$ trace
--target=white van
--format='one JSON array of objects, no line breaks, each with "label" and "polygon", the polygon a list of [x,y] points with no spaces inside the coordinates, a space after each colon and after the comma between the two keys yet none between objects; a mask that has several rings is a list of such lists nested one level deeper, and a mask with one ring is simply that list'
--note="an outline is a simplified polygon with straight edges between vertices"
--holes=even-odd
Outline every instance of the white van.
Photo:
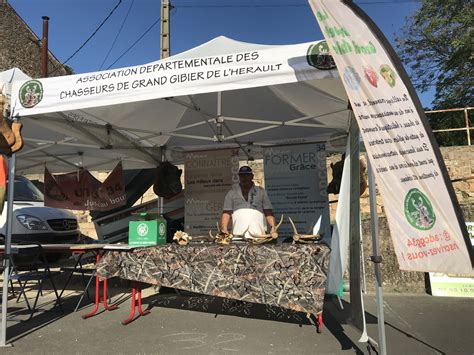
[{"label": "white van", "polygon": [[[79,241],[80,233],[76,216],[70,211],[57,208],[45,207],[43,193],[30,181],[26,178],[21,176],[15,176],[12,228],[12,243],[24,242],[45,243],[76,243]],[[4,245],[4,238],[6,234],[7,204],[5,200],[3,212],[0,216],[0,243]]]}]

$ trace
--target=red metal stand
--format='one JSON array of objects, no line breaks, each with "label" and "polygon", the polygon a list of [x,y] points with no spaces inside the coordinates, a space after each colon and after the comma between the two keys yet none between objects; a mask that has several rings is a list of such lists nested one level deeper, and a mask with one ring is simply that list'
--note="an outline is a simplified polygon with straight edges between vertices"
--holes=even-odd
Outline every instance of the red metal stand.
[{"label": "red metal stand", "polygon": [[[93,310],[89,313],[81,317],[85,319],[89,318],[93,316],[97,313],[99,307],[100,301],[100,282],[101,282],[98,275],[96,273],[95,296],[95,306]],[[105,310],[110,311],[114,310],[118,308],[120,308],[116,305],[108,305],[107,302],[107,279],[106,279],[102,281],[103,283],[103,306]],[[99,252],[96,256],[96,266],[100,260],[100,254]]]},{"label": "red metal stand", "polygon": [[323,324],[323,320],[322,313],[319,313],[316,318],[317,318],[317,333],[321,333],[322,331]]},{"label": "red metal stand", "polygon": [[[141,284],[138,282],[133,282],[132,291],[131,290],[132,301],[130,313],[129,317],[125,320],[121,322],[122,325],[126,325],[133,321],[135,315],[136,301],[139,314],[139,316],[145,316],[151,312],[148,310],[143,311],[142,308],[142,302],[141,291],[142,293]],[[136,300],[136,296],[138,296],[137,298]]]}]

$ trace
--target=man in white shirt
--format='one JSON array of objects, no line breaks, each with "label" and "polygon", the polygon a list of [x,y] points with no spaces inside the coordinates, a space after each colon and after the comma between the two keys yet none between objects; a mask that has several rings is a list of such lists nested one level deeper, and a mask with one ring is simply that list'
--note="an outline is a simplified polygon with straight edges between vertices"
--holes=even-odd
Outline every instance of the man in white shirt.
[{"label": "man in white shirt", "polygon": [[232,214],[239,209],[252,209],[260,211],[265,217],[266,221],[271,227],[271,232],[275,232],[275,219],[272,210],[272,205],[264,188],[260,187],[254,185],[253,180],[254,176],[252,170],[249,166],[242,166],[239,170],[238,174],[239,178],[239,185],[236,185],[226,194],[220,223],[221,231],[228,234],[228,227]]}]

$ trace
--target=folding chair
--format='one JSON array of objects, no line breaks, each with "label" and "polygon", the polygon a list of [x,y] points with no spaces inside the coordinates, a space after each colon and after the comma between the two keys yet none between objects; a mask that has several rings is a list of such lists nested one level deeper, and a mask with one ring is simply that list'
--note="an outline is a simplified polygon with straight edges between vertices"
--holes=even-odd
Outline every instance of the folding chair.
[{"label": "folding chair", "polygon": [[[13,271],[12,268],[11,258],[9,257],[8,257],[10,261],[9,275],[7,277],[8,281],[9,279],[10,286],[9,290],[14,298],[15,296],[16,298],[14,290],[13,282],[10,276],[11,276]],[[2,274],[3,276],[4,271],[5,259],[4,261],[5,256],[4,255],[0,255],[0,274]],[[3,294],[0,294],[0,300],[2,300]]]},{"label": "folding chair", "polygon": [[[31,319],[35,312],[39,297],[42,293],[44,280],[49,280],[56,296],[56,303],[61,309],[60,298],[53,277],[59,274],[59,272],[51,272],[46,258],[43,252],[42,245],[38,244],[33,247],[24,249],[19,253],[12,256],[12,273],[10,276],[10,280],[18,283],[20,290],[17,300],[18,303],[22,295],[30,313],[29,319]],[[36,281],[37,287],[36,296],[32,307],[26,293],[26,287],[30,281]]]},{"label": "folding chair", "polygon": [[[84,287],[82,294],[74,310],[75,313],[80,306],[85,294],[90,301],[92,300],[89,294],[89,286],[92,280],[95,276],[95,268],[84,267],[82,263],[82,259],[90,257],[94,253],[74,253],[73,256],[76,260],[75,265],[71,267],[61,267],[61,272],[66,272],[69,274],[67,279],[61,291],[59,296],[61,297],[68,285],[74,273],[81,274]],[[88,276],[88,278],[85,277]]]}]

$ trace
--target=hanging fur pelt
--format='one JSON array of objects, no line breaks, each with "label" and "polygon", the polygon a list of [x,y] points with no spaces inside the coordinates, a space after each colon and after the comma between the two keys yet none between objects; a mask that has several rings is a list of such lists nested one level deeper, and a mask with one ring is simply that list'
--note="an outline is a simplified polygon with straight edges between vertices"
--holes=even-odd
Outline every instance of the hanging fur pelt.
[{"label": "hanging fur pelt", "polygon": [[182,191],[182,186],[180,178],[183,171],[169,162],[167,161],[162,163],[156,168],[155,175],[155,181],[153,186],[153,190],[155,194],[161,197],[169,198],[177,194]]}]

